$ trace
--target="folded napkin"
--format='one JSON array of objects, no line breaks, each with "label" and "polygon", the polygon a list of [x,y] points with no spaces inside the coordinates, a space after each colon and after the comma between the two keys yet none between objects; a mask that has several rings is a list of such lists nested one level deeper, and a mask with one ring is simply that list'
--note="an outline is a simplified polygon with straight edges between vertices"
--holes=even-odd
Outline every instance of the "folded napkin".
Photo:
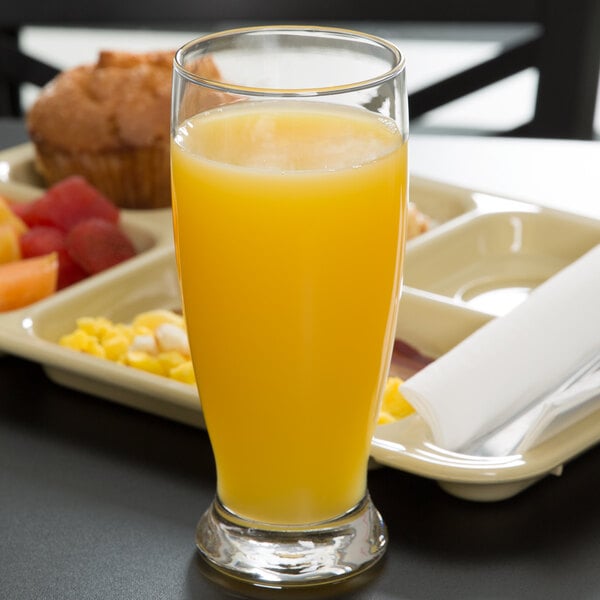
[{"label": "folded napkin", "polygon": [[511,422],[521,430],[516,443],[504,440],[493,452],[499,455],[524,450],[543,438],[545,428],[553,426],[553,433],[557,433],[557,417],[562,415],[565,425],[573,421],[572,409],[580,407],[586,400],[597,397],[600,401],[600,381],[595,373],[570,388],[567,384],[582,368],[594,372],[594,362],[600,353],[600,244],[536,288],[525,301],[506,315],[492,320],[440,358],[404,382],[400,389],[406,398],[429,425],[436,445],[447,450],[464,452]]}]

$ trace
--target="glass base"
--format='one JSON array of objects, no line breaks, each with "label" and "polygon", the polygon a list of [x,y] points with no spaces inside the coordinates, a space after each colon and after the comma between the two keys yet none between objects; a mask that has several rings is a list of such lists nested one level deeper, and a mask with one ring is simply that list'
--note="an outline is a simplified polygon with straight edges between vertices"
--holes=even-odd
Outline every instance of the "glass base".
[{"label": "glass base", "polygon": [[267,528],[264,524],[244,520],[226,509],[217,497],[201,518],[196,529],[196,545],[206,560],[219,571],[237,579],[251,584],[270,587],[293,587],[317,585],[341,580],[358,574],[374,564],[384,555],[387,545],[386,528],[380,515],[367,494],[359,504],[339,518],[301,528],[296,526]]}]

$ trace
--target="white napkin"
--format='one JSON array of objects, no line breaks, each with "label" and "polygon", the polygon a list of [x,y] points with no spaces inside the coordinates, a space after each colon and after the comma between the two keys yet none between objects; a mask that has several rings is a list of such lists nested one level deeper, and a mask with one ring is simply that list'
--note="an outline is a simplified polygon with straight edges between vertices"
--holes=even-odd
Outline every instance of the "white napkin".
[{"label": "white napkin", "polygon": [[[530,416],[521,421],[520,438],[515,446],[522,451],[544,437],[544,429],[552,425],[554,434],[558,431],[555,416],[570,415],[563,421],[567,424],[573,421],[572,408],[582,405],[585,400],[596,397],[600,400],[599,382],[584,385],[588,395],[565,392],[565,383],[584,367],[590,367],[600,352],[600,244],[583,256],[536,288],[525,301],[506,315],[489,322],[450,351],[404,382],[400,390],[431,428],[433,440],[439,447],[453,451],[462,451],[525,413]],[[513,449],[510,443],[503,443],[497,453],[510,453]],[[561,395],[550,396],[558,389]]]}]

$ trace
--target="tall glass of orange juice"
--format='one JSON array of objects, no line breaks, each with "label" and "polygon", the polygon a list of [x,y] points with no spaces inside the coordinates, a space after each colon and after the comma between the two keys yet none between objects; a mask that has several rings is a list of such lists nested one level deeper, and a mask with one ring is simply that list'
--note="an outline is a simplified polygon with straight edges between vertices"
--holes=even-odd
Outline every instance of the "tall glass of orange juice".
[{"label": "tall glass of orange juice", "polygon": [[259,585],[281,587],[311,585],[348,577],[374,564],[386,550],[386,528],[368,493],[366,479],[370,444],[390,360],[401,281],[407,195],[407,108],[403,57],[393,44],[366,34],[334,28],[286,26],[246,28],[215,33],[188,43],[177,52],[174,65],[171,164],[176,248],[184,308],[199,395],[216,462],[217,496],[198,524],[195,543],[206,560],[219,571]]}]

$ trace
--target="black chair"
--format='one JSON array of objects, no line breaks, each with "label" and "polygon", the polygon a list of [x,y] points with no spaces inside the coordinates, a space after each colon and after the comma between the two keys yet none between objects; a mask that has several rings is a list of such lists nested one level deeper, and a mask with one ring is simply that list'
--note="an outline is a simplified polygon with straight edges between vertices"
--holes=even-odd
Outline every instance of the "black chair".
[{"label": "black chair", "polygon": [[43,0],[20,0],[6,5],[0,12],[0,115],[20,115],[19,85],[24,82],[42,85],[57,73],[57,69],[22,53],[18,46],[18,31],[24,24],[122,26],[172,29],[193,27],[199,30],[211,30],[242,23],[289,22],[340,23],[350,24],[357,21],[384,24],[389,28],[395,23],[529,23],[537,26],[537,33],[523,41],[508,44],[498,56],[416,92],[409,97],[411,121],[416,121],[429,111],[530,67],[537,68],[539,76],[534,117],[529,123],[507,134],[525,136],[582,139],[594,139],[594,119],[600,68],[600,0],[503,0],[498,2],[474,0],[399,0],[383,5],[372,3],[353,4],[343,0],[253,0],[222,0],[215,2],[192,0],[148,0],[142,4],[112,0],[96,3],[63,0],[60,4]]}]

